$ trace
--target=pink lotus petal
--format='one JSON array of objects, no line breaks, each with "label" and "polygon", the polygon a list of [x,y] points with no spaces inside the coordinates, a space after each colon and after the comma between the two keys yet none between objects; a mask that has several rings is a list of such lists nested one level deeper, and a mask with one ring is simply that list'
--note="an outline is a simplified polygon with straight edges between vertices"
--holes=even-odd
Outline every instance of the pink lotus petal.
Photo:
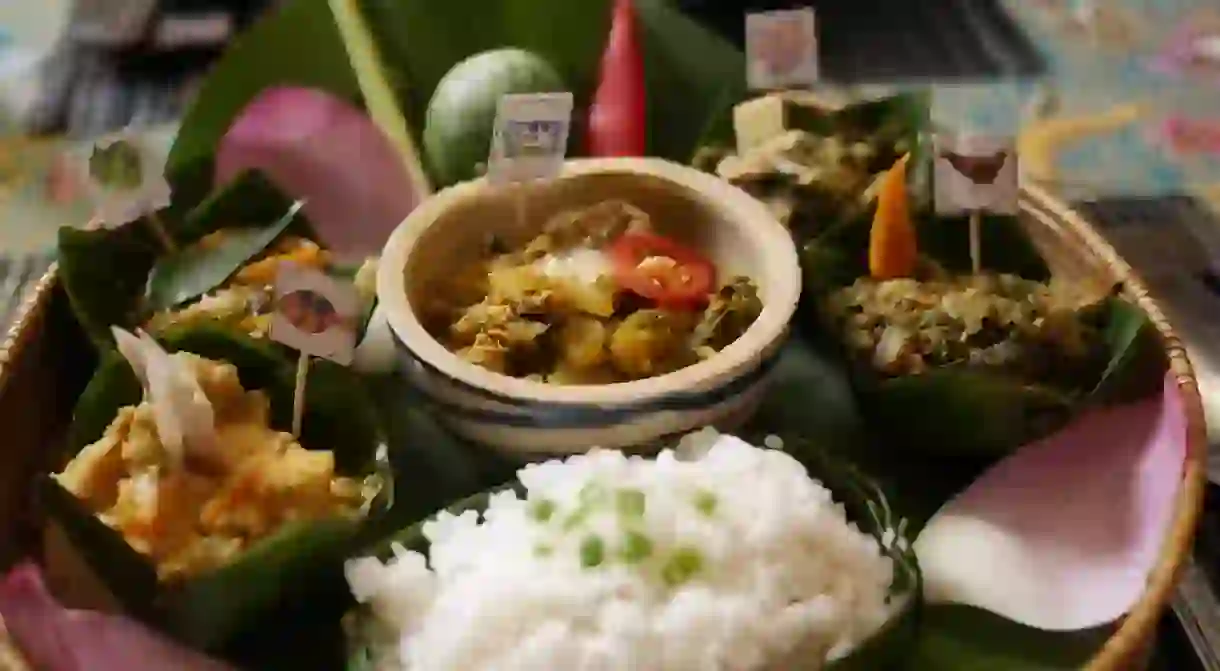
[{"label": "pink lotus petal", "polygon": [[1168,376],[1163,397],[1094,412],[1055,435],[1025,447],[991,469],[936,514],[914,544],[925,579],[925,596],[930,603],[959,603],[978,607],[1034,628],[1062,631],[1090,628],[1114,621],[1127,612],[1143,592],[1170,523],[1186,456],[1186,421],[1176,381]]},{"label": "pink lotus petal", "polygon": [[307,201],[304,210],[324,242],[340,257],[353,261],[379,252],[389,234],[414,207],[418,199],[398,154],[377,126],[362,110],[323,91],[296,87],[278,87],[265,90],[252,101],[229,128],[216,153],[215,183],[224,184],[248,168],[261,170],[291,197]]},{"label": "pink lotus petal", "polygon": [[225,671],[234,671],[231,667],[180,646],[136,623],[120,616],[62,608],[47,591],[38,567],[28,562],[15,568],[0,583],[0,618],[11,637],[34,668],[44,671]]}]

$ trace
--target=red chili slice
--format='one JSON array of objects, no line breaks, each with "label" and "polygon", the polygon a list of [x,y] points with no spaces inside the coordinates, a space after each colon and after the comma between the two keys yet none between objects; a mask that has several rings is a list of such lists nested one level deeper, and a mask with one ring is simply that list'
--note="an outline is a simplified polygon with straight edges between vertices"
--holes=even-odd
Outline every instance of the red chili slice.
[{"label": "red chili slice", "polygon": [[655,302],[662,307],[681,309],[696,309],[706,303],[715,280],[715,269],[712,263],[698,252],[671,239],[651,233],[629,232],[623,234],[610,246],[608,253],[612,262],[616,281],[623,288]]}]

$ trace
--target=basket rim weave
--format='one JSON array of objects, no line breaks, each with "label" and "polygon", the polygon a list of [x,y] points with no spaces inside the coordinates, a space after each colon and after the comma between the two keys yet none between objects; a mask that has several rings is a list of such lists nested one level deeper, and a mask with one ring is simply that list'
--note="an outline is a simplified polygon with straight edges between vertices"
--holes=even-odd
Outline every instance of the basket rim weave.
[{"label": "basket rim weave", "polygon": [[[1180,392],[1187,420],[1186,451],[1182,484],[1175,503],[1174,514],[1157,562],[1149,575],[1145,592],[1099,651],[1084,667],[1085,671],[1121,671],[1131,668],[1147,650],[1155,634],[1160,617],[1172,600],[1180,569],[1190,556],[1195,530],[1202,510],[1206,476],[1207,437],[1202,400],[1197,380],[1183,345],[1158,303],[1148,293],[1147,285],[1090,221],[1046,189],[1028,184],[1022,187],[1021,208],[1064,237],[1082,253],[1096,257],[1115,280],[1123,282],[1130,296],[1149,316],[1158,329]],[[11,383],[11,370],[39,334],[58,279],[58,263],[53,263],[23,300],[0,346],[0,395]],[[0,634],[0,661],[9,657],[22,658],[4,635]]]},{"label": "basket rim weave", "polygon": [[1097,258],[1114,277],[1125,285],[1128,294],[1147,314],[1158,330],[1180,393],[1186,420],[1186,458],[1183,468],[1182,482],[1174,507],[1174,517],[1166,534],[1158,560],[1148,577],[1145,592],[1124,618],[1119,627],[1084,668],[1088,671],[1118,671],[1131,668],[1152,643],[1161,616],[1172,600],[1179,572],[1190,556],[1197,524],[1202,511],[1206,483],[1207,435],[1202,399],[1197,379],[1183,344],[1157,301],[1152,298],[1144,281],[1090,221],[1046,189],[1033,185],[1023,185],[1021,202],[1037,218],[1051,226],[1055,220],[1062,225],[1062,232],[1075,237],[1080,247]]}]

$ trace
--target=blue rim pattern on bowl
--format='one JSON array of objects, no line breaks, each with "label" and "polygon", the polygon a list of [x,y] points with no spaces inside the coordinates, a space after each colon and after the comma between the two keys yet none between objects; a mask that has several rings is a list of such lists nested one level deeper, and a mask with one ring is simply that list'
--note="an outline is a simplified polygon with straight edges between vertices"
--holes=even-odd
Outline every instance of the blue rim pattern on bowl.
[{"label": "blue rim pattern on bowl", "polygon": [[518,412],[496,410],[485,407],[476,408],[458,403],[448,402],[433,395],[429,400],[448,414],[460,418],[512,427],[554,429],[611,427],[628,422],[637,417],[658,412],[679,412],[704,408],[724,402],[744,392],[765,378],[777,365],[782,348],[778,347],[752,369],[718,387],[698,392],[683,391],[667,394],[632,403],[610,406],[558,403],[517,398],[472,385],[447,375],[416,355],[396,333],[391,332],[394,343],[406,366],[413,366],[465,393],[499,404],[515,408]]}]

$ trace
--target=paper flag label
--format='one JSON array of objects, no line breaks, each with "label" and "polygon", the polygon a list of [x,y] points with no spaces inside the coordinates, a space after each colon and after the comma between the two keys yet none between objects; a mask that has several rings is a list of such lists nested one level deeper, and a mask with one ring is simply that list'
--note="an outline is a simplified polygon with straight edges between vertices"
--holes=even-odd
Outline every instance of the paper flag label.
[{"label": "paper flag label", "polygon": [[274,311],[269,337],[303,353],[332,360],[343,365],[350,365],[354,354],[359,307],[358,296],[353,286],[312,269],[290,262],[280,263],[276,279]]},{"label": "paper flag label", "polygon": [[503,96],[499,102],[488,167],[488,178],[495,183],[509,183],[554,178],[561,171],[565,157],[574,103],[572,93],[515,94]]},{"label": "paper flag label", "polygon": [[1000,214],[1016,214],[1018,197],[1018,160],[1014,140],[1008,136],[951,133],[941,132],[935,136],[934,191],[937,214],[959,214],[972,211],[985,211]]},{"label": "paper flag label", "polygon": [[750,89],[765,90],[812,87],[819,79],[818,47],[815,14],[813,8],[746,14],[746,29],[747,82]]}]

